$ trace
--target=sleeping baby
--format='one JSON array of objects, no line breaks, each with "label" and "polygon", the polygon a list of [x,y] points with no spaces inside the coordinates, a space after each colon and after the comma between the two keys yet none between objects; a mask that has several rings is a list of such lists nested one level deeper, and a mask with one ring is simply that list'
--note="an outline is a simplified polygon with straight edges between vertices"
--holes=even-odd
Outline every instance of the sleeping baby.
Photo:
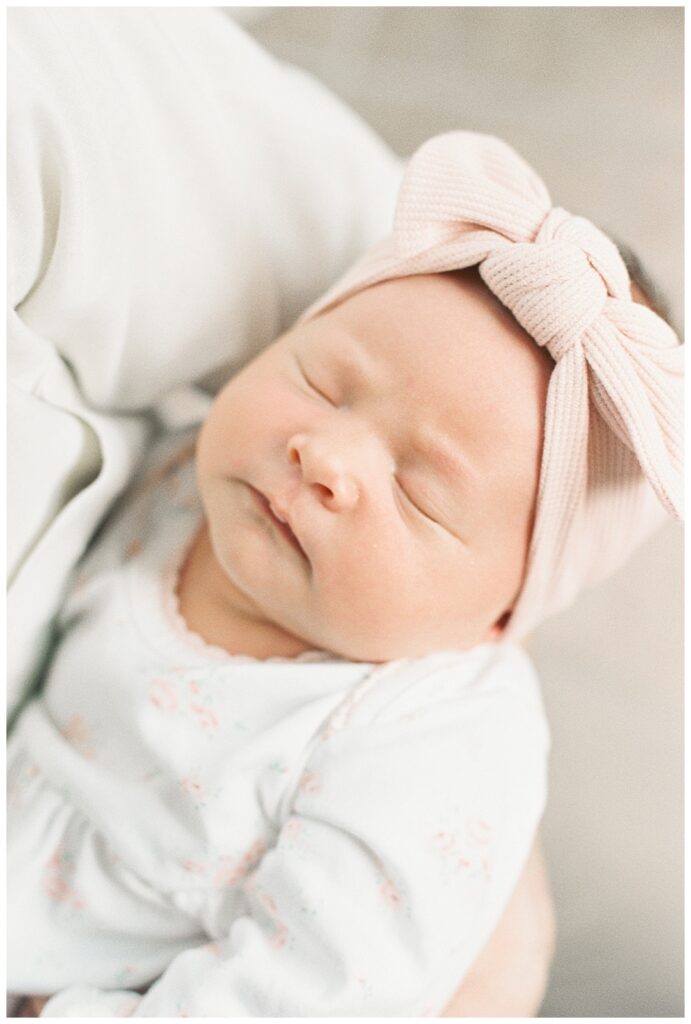
[{"label": "sleeping baby", "polygon": [[366,255],[288,331],[230,380],[214,401],[198,435],[170,434],[153,446],[132,488],[101,528],[78,569],[59,618],[59,642],[40,696],[25,708],[9,741],[9,989],[51,996],[43,1016],[438,1016],[496,928],[527,860],[545,804],[548,733],[535,673],[517,641],[584,588],[614,570],[667,513],[680,517],[681,353],[676,335],[635,290],[615,245],[588,221],[553,206],[541,180],[509,146],[488,136],[456,132],[430,140],[412,157],[402,184],[392,236]]}]

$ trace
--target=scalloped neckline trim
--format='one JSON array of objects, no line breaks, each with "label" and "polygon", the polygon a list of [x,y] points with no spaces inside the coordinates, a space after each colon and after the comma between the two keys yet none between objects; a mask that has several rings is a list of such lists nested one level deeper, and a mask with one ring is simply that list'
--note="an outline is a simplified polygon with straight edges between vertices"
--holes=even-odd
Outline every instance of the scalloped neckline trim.
[{"label": "scalloped neckline trim", "polygon": [[165,621],[169,625],[177,640],[182,642],[191,652],[202,655],[216,661],[231,661],[235,663],[267,664],[272,663],[309,663],[329,661],[344,661],[338,656],[326,651],[314,649],[304,651],[295,656],[273,656],[262,658],[247,654],[232,652],[218,645],[207,642],[200,634],[189,628],[180,610],[178,591],[180,574],[186,557],[195,541],[203,517],[196,517],[192,532],[180,546],[175,557],[161,576],[160,601]]}]

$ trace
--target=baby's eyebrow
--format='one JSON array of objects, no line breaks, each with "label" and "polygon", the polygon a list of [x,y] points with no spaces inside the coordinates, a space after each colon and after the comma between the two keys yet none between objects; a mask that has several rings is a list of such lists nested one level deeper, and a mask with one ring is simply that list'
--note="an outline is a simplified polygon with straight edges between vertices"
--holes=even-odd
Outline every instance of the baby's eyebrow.
[{"label": "baby's eyebrow", "polygon": [[360,384],[368,383],[372,378],[376,365],[369,355],[364,349],[356,335],[346,327],[341,326],[344,337],[339,346],[331,350],[332,357],[338,368],[347,372]]},{"label": "baby's eyebrow", "polygon": [[473,479],[476,475],[476,469],[458,446],[450,444],[440,435],[432,435],[427,437],[411,438],[410,442],[411,448],[426,460],[432,463],[444,476],[457,482],[459,476],[465,481]]}]

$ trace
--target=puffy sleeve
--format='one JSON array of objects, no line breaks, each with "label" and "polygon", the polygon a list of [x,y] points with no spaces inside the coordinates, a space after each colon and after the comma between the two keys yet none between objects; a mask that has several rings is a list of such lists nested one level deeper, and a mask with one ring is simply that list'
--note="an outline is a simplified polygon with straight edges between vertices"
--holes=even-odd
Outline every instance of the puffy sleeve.
[{"label": "puffy sleeve", "polygon": [[447,659],[422,678],[394,676],[378,691],[373,715],[366,699],[329,725],[316,741],[290,794],[278,839],[244,883],[245,910],[218,939],[180,954],[145,995],[68,989],[47,1003],[43,1016],[417,1016],[439,1015],[494,929],[525,863],[545,804],[548,734],[539,697],[527,675],[533,671],[524,655],[519,655],[471,680],[456,677]]}]

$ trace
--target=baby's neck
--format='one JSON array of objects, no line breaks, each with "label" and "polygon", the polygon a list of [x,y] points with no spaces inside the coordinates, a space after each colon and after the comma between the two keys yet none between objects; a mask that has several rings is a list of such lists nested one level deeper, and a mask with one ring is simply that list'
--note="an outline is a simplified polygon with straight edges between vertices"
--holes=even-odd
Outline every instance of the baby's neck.
[{"label": "baby's neck", "polygon": [[180,570],[177,591],[180,613],[190,631],[198,635],[207,643],[223,648],[232,654],[247,655],[260,659],[275,657],[294,657],[303,652],[312,649],[310,645],[267,620],[251,614],[241,608],[236,589],[218,564],[210,540],[206,522],[204,522],[194,541]]}]

